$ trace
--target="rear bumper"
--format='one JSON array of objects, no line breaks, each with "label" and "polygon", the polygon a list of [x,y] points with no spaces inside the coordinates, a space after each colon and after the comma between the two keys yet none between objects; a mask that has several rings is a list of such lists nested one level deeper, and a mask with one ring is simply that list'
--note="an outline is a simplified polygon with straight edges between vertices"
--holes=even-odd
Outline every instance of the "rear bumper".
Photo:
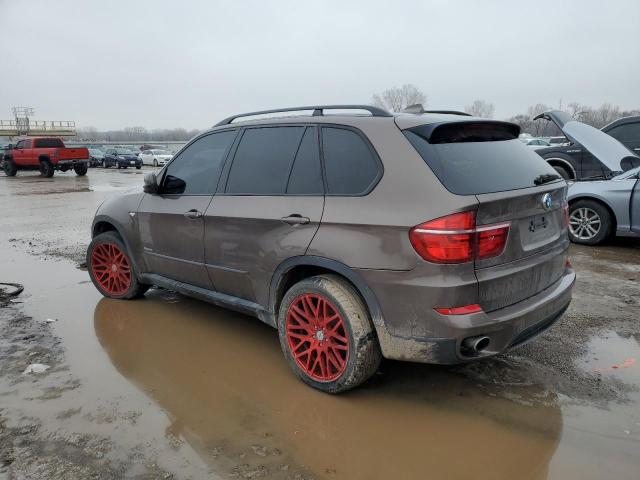
[{"label": "rear bumper", "polygon": [[[567,268],[563,276],[552,285],[534,296],[510,306],[487,313],[482,312],[464,315],[439,315],[448,333],[445,338],[420,338],[391,335],[386,329],[376,328],[383,354],[387,358],[425,363],[456,364],[495,355],[528,342],[546,330],[562,317],[569,305],[576,276],[572,269]],[[465,338],[485,335],[490,341],[488,347],[480,352],[474,353],[463,352],[462,343]]]},{"label": "rear bumper", "polygon": [[118,160],[116,163],[117,166],[124,167],[140,167],[142,166],[142,162],[141,160],[137,160],[132,163],[128,160]]},{"label": "rear bumper", "polygon": [[55,165],[55,166],[60,167],[72,167],[79,164],[85,164],[89,163],[90,159],[65,159],[63,160],[59,160]]}]

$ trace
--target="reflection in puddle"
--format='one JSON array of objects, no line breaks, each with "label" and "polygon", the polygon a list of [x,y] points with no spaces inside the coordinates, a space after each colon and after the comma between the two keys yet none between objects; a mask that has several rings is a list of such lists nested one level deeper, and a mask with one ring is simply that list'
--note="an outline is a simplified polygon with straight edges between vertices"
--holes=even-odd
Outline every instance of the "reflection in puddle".
[{"label": "reflection in puddle", "polygon": [[590,339],[588,346],[588,352],[578,363],[580,367],[586,370],[598,372],[607,375],[614,375],[636,383],[640,382],[640,341],[632,336],[625,338],[612,331],[604,331],[599,335]]},{"label": "reflection in puddle", "polygon": [[[172,423],[166,433],[183,437],[208,462],[222,473],[268,473],[272,479],[311,474],[317,478],[379,479],[400,478],[506,478],[545,479],[562,430],[562,415],[554,395],[543,405],[530,406],[481,394],[473,383],[442,368],[410,364],[385,363],[389,375],[379,375],[366,386],[343,396],[331,396],[312,390],[294,377],[280,352],[276,331],[253,319],[194,301],[163,302],[163,292],[148,293],[146,300],[126,302],[103,299],[97,305],[93,321],[99,341],[118,370],[152,397],[167,413]],[[535,386],[525,388],[529,395],[540,395]]]}]

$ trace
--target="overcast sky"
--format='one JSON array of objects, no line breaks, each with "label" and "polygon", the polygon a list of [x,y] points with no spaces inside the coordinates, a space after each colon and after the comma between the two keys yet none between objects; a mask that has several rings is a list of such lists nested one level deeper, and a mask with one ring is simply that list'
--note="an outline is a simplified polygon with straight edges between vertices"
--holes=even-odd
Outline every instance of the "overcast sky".
[{"label": "overcast sky", "polygon": [[427,94],[430,108],[462,109],[476,98],[495,103],[496,118],[509,117],[540,101],[555,106],[573,101],[595,106],[608,101],[624,108],[640,108],[640,0],[510,1],[304,1],[178,0],[164,1],[0,0],[0,119],[11,118],[11,106],[34,106],[38,120],[75,120],[79,125],[106,129],[140,125],[150,128],[206,128],[230,113],[315,103],[369,103],[373,93],[410,82]]}]

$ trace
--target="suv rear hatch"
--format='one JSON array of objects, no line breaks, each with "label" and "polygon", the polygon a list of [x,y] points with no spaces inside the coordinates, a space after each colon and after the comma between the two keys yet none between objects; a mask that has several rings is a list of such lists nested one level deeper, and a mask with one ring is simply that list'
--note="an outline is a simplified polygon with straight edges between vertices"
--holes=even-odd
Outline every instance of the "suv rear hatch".
[{"label": "suv rear hatch", "polygon": [[475,254],[474,258],[476,275],[478,282],[478,304],[487,312],[511,305],[537,294],[557,281],[566,270],[568,239],[566,227],[566,201],[567,185],[544,160],[518,140],[519,127],[511,123],[470,119],[459,121],[421,125],[403,130],[405,135],[445,187],[456,195],[475,196],[477,203],[475,226],[479,236],[485,232],[508,231],[499,248],[490,255]]}]

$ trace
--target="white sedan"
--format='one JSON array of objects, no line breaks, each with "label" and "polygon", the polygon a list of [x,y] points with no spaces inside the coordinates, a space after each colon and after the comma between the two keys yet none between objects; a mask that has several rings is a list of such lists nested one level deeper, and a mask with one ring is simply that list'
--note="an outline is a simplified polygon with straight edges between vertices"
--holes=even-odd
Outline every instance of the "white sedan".
[{"label": "white sedan", "polygon": [[173,156],[170,152],[166,150],[156,149],[148,149],[150,150],[145,150],[140,153],[139,157],[142,161],[143,165],[152,165],[156,167],[165,165]]}]

